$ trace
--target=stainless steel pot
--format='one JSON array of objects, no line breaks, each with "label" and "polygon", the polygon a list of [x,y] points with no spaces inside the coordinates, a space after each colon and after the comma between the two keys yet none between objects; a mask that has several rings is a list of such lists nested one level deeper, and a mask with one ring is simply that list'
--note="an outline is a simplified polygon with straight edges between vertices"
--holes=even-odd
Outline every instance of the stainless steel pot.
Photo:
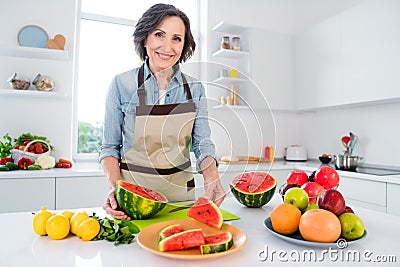
[{"label": "stainless steel pot", "polygon": [[334,163],[336,168],[340,170],[344,170],[355,171],[358,165],[358,161],[364,159],[361,157],[357,156],[345,155],[347,154],[343,155],[334,155]]}]

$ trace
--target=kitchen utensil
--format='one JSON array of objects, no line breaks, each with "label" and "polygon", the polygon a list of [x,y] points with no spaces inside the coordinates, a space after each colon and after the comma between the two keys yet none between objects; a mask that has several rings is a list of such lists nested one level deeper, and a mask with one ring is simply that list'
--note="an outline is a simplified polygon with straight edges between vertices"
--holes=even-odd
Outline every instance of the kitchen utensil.
[{"label": "kitchen utensil", "polygon": [[189,204],[175,208],[170,210],[169,213],[171,213],[186,209],[187,209],[193,206],[194,204],[195,203],[191,203]]},{"label": "kitchen utensil", "polygon": [[344,170],[355,171],[358,165],[358,161],[363,159],[362,157],[356,156],[352,156],[348,154],[343,154],[345,155],[334,155],[334,159],[335,167],[340,170]]},{"label": "kitchen utensil", "polygon": [[357,144],[358,139],[357,135],[356,135],[351,132],[350,133],[350,140],[349,149],[349,153],[351,156],[354,149],[356,142]]},{"label": "kitchen utensil", "polygon": [[341,139],[342,143],[344,146],[347,152],[349,151],[349,147],[350,137],[348,136],[343,136]]},{"label": "kitchen utensil", "polygon": [[297,145],[293,145],[291,146],[286,148],[286,154],[285,159],[288,161],[307,161],[307,151],[305,147]]}]

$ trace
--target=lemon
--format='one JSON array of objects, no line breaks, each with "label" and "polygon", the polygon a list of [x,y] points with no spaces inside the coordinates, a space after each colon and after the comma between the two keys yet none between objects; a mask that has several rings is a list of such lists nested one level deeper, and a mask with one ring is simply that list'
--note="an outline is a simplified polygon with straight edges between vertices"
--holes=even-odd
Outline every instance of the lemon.
[{"label": "lemon", "polygon": [[93,238],[97,236],[100,230],[100,225],[98,221],[96,219],[92,218],[88,218],[86,219],[80,223],[79,228],[79,234],[81,239],[85,241],[89,241],[93,239]]},{"label": "lemon", "polygon": [[63,215],[67,217],[69,221],[70,219],[71,221],[71,217],[75,214],[73,212],[66,210],[65,210],[61,212],[61,215]]},{"label": "lemon", "polygon": [[39,235],[43,236],[47,234],[46,229],[46,224],[47,220],[54,214],[47,210],[48,209],[44,206],[42,206],[40,211],[35,214],[32,221],[32,226],[35,233]]},{"label": "lemon", "polygon": [[79,236],[79,227],[80,223],[84,221],[85,219],[89,218],[88,214],[84,211],[81,211],[76,213],[71,217],[70,221],[71,227],[71,232],[76,235]]},{"label": "lemon", "polygon": [[57,214],[52,216],[47,220],[46,226],[46,230],[49,237],[53,239],[58,240],[65,238],[69,233],[70,229],[70,224],[68,219],[65,215]]}]

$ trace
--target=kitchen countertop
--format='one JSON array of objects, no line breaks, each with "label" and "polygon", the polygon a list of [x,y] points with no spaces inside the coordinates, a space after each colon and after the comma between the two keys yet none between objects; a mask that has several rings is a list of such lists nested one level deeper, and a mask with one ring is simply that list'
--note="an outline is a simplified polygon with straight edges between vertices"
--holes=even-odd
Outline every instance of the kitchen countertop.
[{"label": "kitchen countertop", "polygon": [[[263,222],[269,215],[273,208],[281,202],[280,196],[276,194],[271,202],[262,208],[247,208],[238,203],[230,194],[220,207],[241,217],[241,219],[229,223],[245,232],[249,241],[243,249],[225,256],[206,260],[194,260],[190,261],[171,259],[153,254],[143,249],[135,242],[128,245],[114,246],[112,242],[103,241],[85,242],[74,236],[70,236],[66,239],[57,241],[35,235],[31,227],[32,214],[28,212],[0,214],[0,265],[9,267],[18,266],[43,267],[50,266],[101,266],[105,267],[128,266],[189,266],[203,266],[208,263],[218,267],[228,266],[273,266],[288,263],[292,266],[309,266],[310,262],[302,260],[298,261],[293,260],[296,255],[317,255],[312,258],[320,263],[332,265],[338,262],[342,265],[355,266],[378,266],[377,260],[392,261],[385,266],[396,266],[400,260],[400,244],[398,240],[400,233],[400,217],[377,212],[362,208],[354,207],[355,212],[363,219],[368,234],[362,239],[350,245],[345,250],[334,247],[330,249],[297,245],[281,239],[273,235],[264,227]],[[103,218],[104,213],[100,207],[91,209],[84,209],[88,212],[95,211]],[[270,257],[265,259],[266,254]],[[265,261],[259,260],[264,257]]]},{"label": "kitchen countertop", "polygon": [[[72,177],[99,176],[104,176],[101,164],[94,162],[92,163],[75,163],[71,169],[61,169],[53,168],[48,170],[32,171],[18,171],[0,172],[0,179],[17,178],[35,178],[58,177]],[[320,167],[321,163],[317,160],[311,159],[304,162],[292,162],[281,159],[277,159],[271,166],[271,162],[264,162],[257,164],[227,164],[221,162],[218,169],[220,173],[227,172],[255,171],[256,170],[260,171],[279,170],[292,170],[296,169],[305,171],[310,173]],[[400,184],[400,174],[396,175],[389,175],[383,176],[354,172],[338,170],[339,175],[349,177],[391,183],[396,184]],[[195,167],[193,164],[193,173],[197,173]],[[334,168],[334,165],[329,165],[333,168]]]}]

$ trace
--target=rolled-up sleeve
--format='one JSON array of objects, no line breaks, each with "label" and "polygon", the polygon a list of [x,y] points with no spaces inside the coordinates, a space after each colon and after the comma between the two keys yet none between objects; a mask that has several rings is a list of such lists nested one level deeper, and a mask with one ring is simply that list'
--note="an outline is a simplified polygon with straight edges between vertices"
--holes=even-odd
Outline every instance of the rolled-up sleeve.
[{"label": "rolled-up sleeve", "polygon": [[105,106],[105,112],[103,130],[102,144],[100,149],[99,162],[106,157],[111,156],[119,160],[121,159],[122,135],[123,116],[120,93],[118,87],[117,76],[112,81],[107,93],[106,97]]},{"label": "rolled-up sleeve", "polygon": [[207,104],[207,99],[205,95],[205,91],[203,86],[200,82],[196,82],[191,85],[193,87],[194,97],[194,101],[196,105],[196,116],[195,118],[192,136],[192,148],[196,158],[196,170],[200,173],[202,173],[200,166],[201,162],[208,156],[213,157],[216,161],[218,166],[218,159],[215,153],[215,146],[210,137],[211,133],[209,122]]}]

